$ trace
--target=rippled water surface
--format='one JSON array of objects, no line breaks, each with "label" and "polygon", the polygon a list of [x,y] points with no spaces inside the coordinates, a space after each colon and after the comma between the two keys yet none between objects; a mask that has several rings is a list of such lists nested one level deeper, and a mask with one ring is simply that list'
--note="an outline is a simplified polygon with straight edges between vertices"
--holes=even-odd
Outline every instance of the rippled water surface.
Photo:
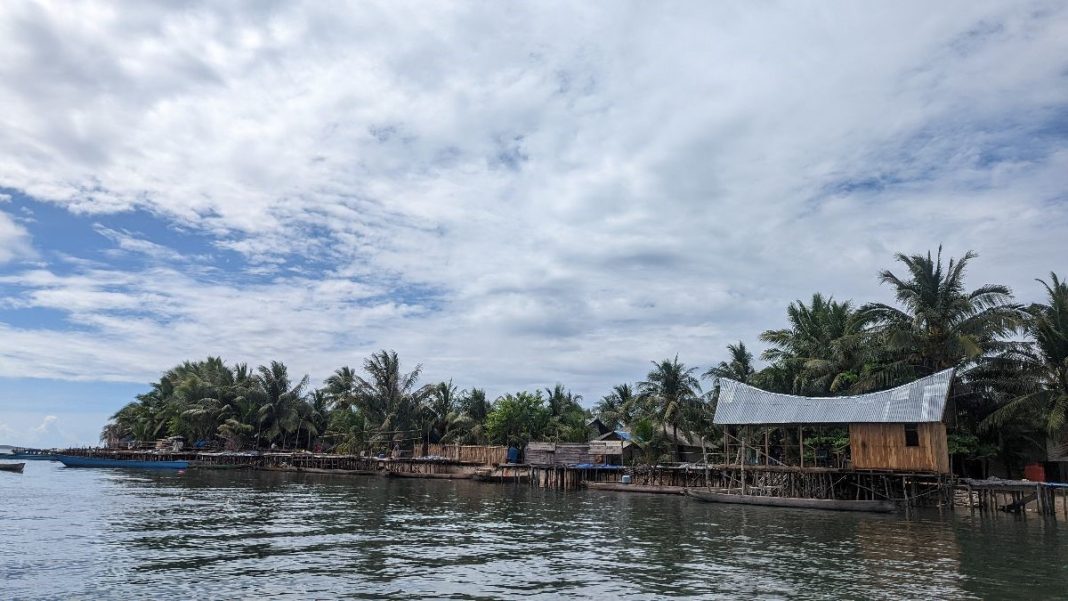
[{"label": "rippled water surface", "polygon": [[981,598],[1068,599],[1068,532],[1063,521],[950,515],[886,516],[702,504],[683,497],[597,492],[556,492],[509,485],[252,472],[167,472],[71,469],[50,462],[29,462],[23,475],[0,473],[0,599],[288,598],[454,598],[459,599],[602,598],[835,598],[960,599]]}]

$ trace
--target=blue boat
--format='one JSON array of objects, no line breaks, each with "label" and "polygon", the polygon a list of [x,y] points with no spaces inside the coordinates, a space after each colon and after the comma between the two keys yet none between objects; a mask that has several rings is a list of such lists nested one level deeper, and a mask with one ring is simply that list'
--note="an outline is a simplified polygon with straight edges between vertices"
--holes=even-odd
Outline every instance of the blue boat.
[{"label": "blue boat", "polygon": [[0,458],[7,459],[30,460],[56,460],[56,456],[53,452],[40,449],[20,448],[15,448],[8,454],[4,455],[0,455]]},{"label": "blue boat", "polygon": [[94,467],[117,468],[160,469],[186,469],[190,466],[188,461],[174,460],[151,460],[119,459],[100,457],[75,456],[58,454],[56,458],[67,467]]}]

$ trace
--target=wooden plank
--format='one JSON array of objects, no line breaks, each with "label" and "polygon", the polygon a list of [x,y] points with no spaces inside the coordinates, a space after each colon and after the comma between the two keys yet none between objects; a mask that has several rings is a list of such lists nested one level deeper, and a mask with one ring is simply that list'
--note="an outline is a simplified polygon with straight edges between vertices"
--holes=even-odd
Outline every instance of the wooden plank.
[{"label": "wooden plank", "polygon": [[1026,496],[1022,496],[1017,500],[1009,504],[999,507],[999,510],[1007,512],[1020,512],[1029,503],[1037,499],[1037,493],[1032,493]]},{"label": "wooden plank", "polygon": [[621,456],[623,453],[623,441],[590,441],[588,448],[588,453],[591,455],[617,455]]}]

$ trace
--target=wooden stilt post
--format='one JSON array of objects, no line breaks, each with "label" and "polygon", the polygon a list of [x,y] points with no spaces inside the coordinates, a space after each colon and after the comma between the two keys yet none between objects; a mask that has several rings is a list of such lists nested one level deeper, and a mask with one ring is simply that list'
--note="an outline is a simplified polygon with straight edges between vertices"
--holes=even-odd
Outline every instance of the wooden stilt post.
[{"label": "wooden stilt post", "polygon": [[798,425],[799,439],[800,461],[800,467],[804,468],[804,447],[803,430],[803,426]]},{"label": "wooden stilt post", "polygon": [[740,433],[741,439],[741,468],[742,494],[746,494],[747,490],[746,473],[746,434],[748,431],[748,427],[746,427],[744,432]]},{"label": "wooden stilt post", "polygon": [[769,431],[766,426],[764,429],[764,465],[770,465],[769,444]]},{"label": "wooden stilt post", "polygon": [[723,438],[724,446],[724,456],[723,463],[729,465],[730,461],[729,448],[730,426],[724,425],[724,434]]}]

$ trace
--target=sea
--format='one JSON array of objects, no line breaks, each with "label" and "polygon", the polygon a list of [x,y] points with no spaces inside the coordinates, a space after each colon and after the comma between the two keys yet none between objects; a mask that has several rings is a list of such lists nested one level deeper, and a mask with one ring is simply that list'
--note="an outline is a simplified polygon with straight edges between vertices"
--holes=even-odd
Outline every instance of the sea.
[{"label": "sea", "polygon": [[0,473],[0,600],[72,599],[728,599],[1068,599],[1068,526],[1064,519],[930,510],[888,515],[706,504],[686,497],[618,492],[543,490],[526,485],[269,472],[190,470],[182,472],[66,468],[55,462],[29,461],[23,474]]}]

